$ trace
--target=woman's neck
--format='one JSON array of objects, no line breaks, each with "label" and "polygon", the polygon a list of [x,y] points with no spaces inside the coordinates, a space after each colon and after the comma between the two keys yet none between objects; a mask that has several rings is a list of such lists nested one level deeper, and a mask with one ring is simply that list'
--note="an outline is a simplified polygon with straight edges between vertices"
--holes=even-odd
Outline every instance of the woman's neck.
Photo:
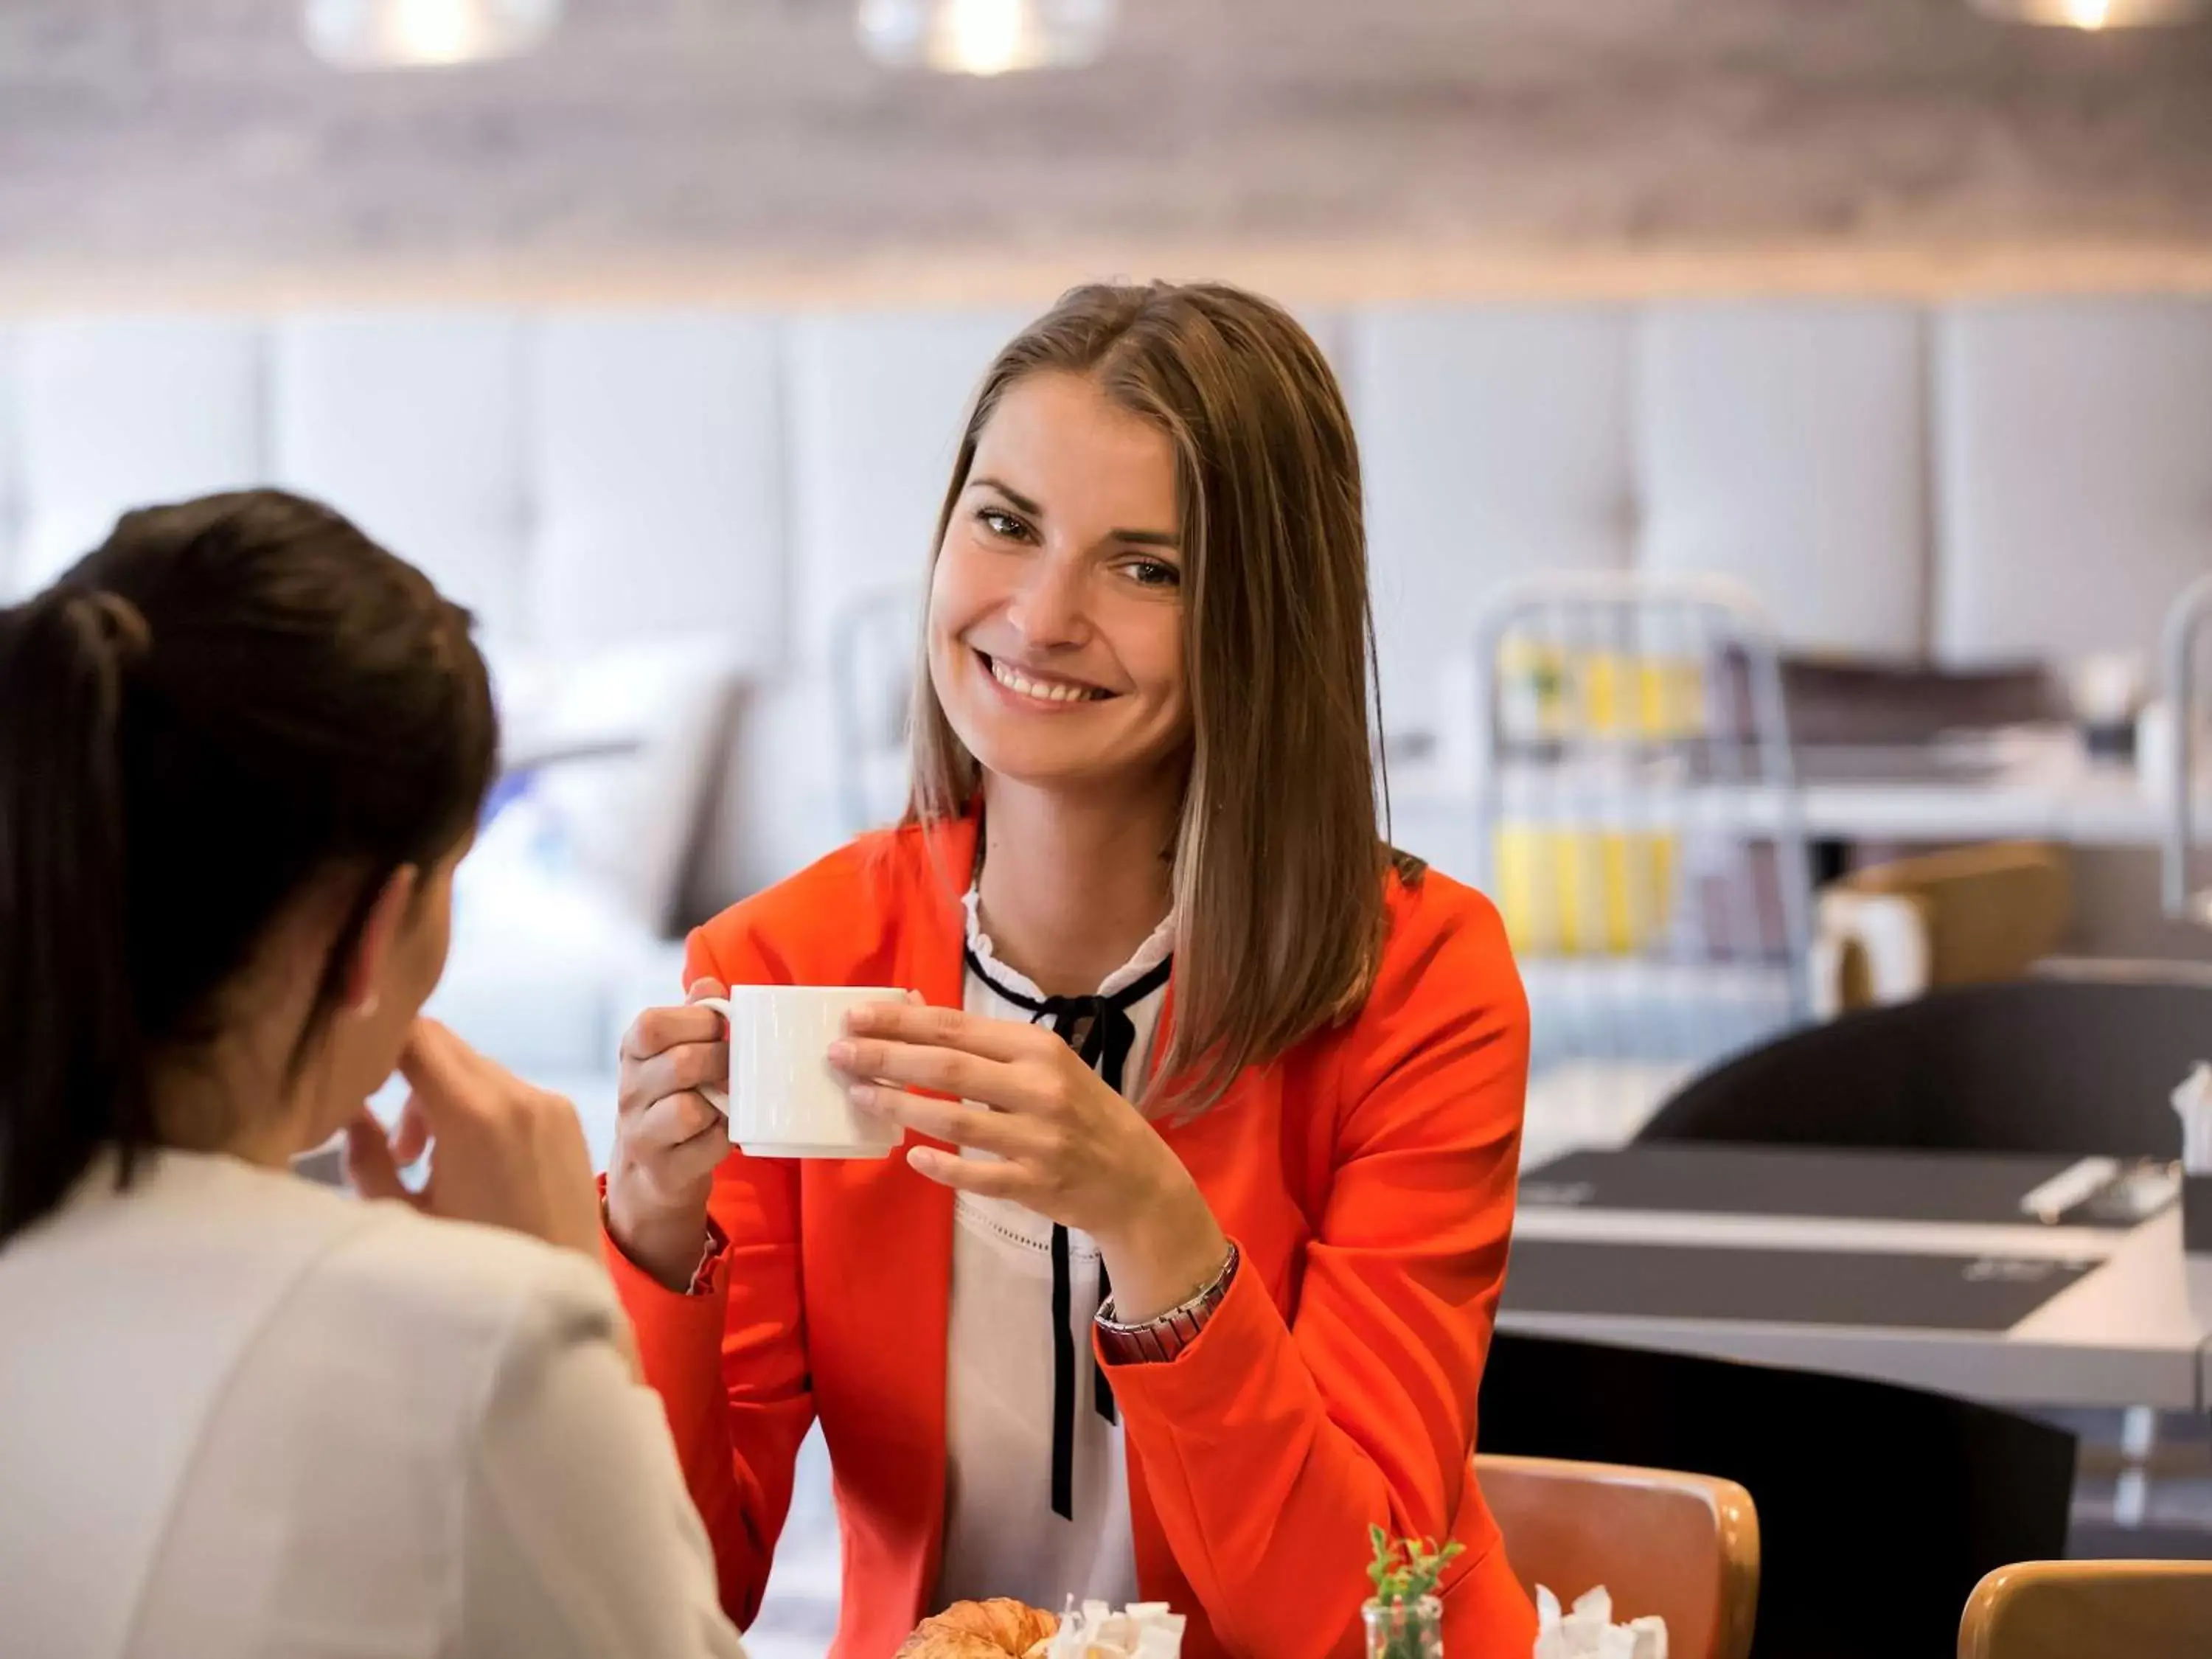
[{"label": "woman's neck", "polygon": [[301,1139],[300,1113],[289,1103],[273,1110],[268,1102],[280,1094],[281,1070],[261,1062],[253,1045],[221,1040],[193,1054],[165,1056],[155,1062],[149,1082],[156,1139],[165,1146],[188,1152],[221,1153],[271,1168],[287,1168]]},{"label": "woman's neck", "polygon": [[1168,915],[1172,901],[1171,848],[1180,807],[1180,787],[1079,797],[989,777],[985,780],[984,848],[978,886],[982,923],[998,957],[1033,981],[1048,995],[1087,995],[1129,960]]}]

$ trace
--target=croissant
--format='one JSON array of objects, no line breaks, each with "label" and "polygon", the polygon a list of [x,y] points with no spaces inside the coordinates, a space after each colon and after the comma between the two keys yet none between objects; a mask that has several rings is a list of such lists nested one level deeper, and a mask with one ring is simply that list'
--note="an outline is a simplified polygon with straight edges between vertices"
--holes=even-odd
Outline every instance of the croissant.
[{"label": "croissant", "polygon": [[895,1659],[1024,1659],[1041,1644],[1048,1642],[1058,1628],[1057,1617],[1012,1599],[997,1598],[983,1602],[957,1602],[941,1613],[923,1621],[898,1650]]}]

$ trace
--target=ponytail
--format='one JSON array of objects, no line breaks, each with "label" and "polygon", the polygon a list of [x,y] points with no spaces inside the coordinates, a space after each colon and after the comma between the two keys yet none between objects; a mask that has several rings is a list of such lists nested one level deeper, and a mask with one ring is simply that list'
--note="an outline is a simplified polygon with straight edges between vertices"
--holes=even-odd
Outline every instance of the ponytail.
[{"label": "ponytail", "polygon": [[124,763],[128,679],[149,644],[146,622],[135,607],[117,595],[60,586],[0,614],[0,1243],[55,1207],[105,1148],[114,1148],[126,1179],[133,1156],[153,1139],[146,1047],[131,977]]}]

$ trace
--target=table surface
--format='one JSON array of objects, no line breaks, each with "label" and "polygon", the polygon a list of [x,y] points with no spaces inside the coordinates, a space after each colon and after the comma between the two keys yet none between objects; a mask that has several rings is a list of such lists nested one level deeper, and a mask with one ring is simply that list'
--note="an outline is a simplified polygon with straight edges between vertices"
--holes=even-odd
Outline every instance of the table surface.
[{"label": "table surface", "polygon": [[[1585,1153],[1523,1174],[1524,1192],[1556,1200],[1522,1205],[1515,1240],[1534,1246],[1524,1300],[1517,1300],[1510,1269],[1500,1329],[1729,1358],[1896,1382],[1995,1404],[2212,1409],[2212,1339],[2189,1309],[2177,1206],[2170,1205],[2132,1227],[1990,1218],[1990,1161],[1955,1154],[1907,1154],[1925,1166],[1913,1184],[1924,1200],[1950,1167],[1966,1219],[1901,1218],[1943,1206],[1892,1206],[1889,1216],[1808,1213],[1800,1190],[1790,1214],[1763,1213],[1755,1183],[1738,1181],[1741,1199],[1696,1209],[1652,1199],[1649,1161],[1615,1189],[1641,1194],[1634,1209],[1603,1201],[1605,1164],[1620,1158],[1625,1171],[1647,1148]],[[1686,1311],[1669,1316],[1624,1310],[1634,1285],[1660,1283],[1674,1263],[1694,1263],[1711,1250],[1717,1281],[1743,1272],[1749,1258],[1802,1254],[1808,1300],[1827,1282],[1864,1322],[1794,1321],[1771,1294],[1747,1293],[1759,1316],[1728,1316],[1724,1286],[1674,1297]],[[1864,1314],[1869,1295],[1912,1295],[1912,1263],[1871,1261],[1885,1255],[1955,1263],[1960,1273],[2049,1279],[2008,1327],[1974,1329],[1929,1322],[1927,1304],[1878,1322]],[[1723,1165],[1742,1148],[1668,1147],[1680,1164],[1683,1190],[1711,1195]],[[1806,1165],[1847,1156],[1809,1149],[1780,1153]],[[2021,1165],[2022,1195],[2048,1171]]]},{"label": "table surface", "polygon": [[1936,778],[1836,780],[1822,776],[1817,756],[1811,757],[1802,792],[1806,827],[1815,836],[1850,839],[1941,840],[2039,839],[2084,845],[2153,845],[2160,842],[2171,816],[2159,781],[2144,779],[2131,763],[2090,758],[2069,733],[2021,733],[1987,770],[1954,780]]}]

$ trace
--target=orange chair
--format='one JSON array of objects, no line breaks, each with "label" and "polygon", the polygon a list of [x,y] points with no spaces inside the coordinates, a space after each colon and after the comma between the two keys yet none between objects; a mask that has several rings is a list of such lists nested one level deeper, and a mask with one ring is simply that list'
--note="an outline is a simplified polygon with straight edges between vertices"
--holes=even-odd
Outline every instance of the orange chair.
[{"label": "orange chair", "polygon": [[1565,1602],[1599,1583],[1611,1593],[1615,1622],[1654,1613],[1666,1620],[1672,1659],[1745,1659],[1750,1650],[1759,1587],[1759,1542],[1756,1510],[1748,1491],[1731,1480],[1671,1471],[1527,1457],[1482,1455],[1475,1462],[1480,1486],[1503,1532],[1510,1563],[1526,1589],[1547,1584]]},{"label": "orange chair", "polygon": [[2201,1659],[2212,1650],[2212,1561],[2033,1561],[1997,1569],[1982,1579],[1966,1606],[1959,1633],[1958,1659],[2077,1659],[2078,1656],[2124,1655],[2125,1659]]}]

